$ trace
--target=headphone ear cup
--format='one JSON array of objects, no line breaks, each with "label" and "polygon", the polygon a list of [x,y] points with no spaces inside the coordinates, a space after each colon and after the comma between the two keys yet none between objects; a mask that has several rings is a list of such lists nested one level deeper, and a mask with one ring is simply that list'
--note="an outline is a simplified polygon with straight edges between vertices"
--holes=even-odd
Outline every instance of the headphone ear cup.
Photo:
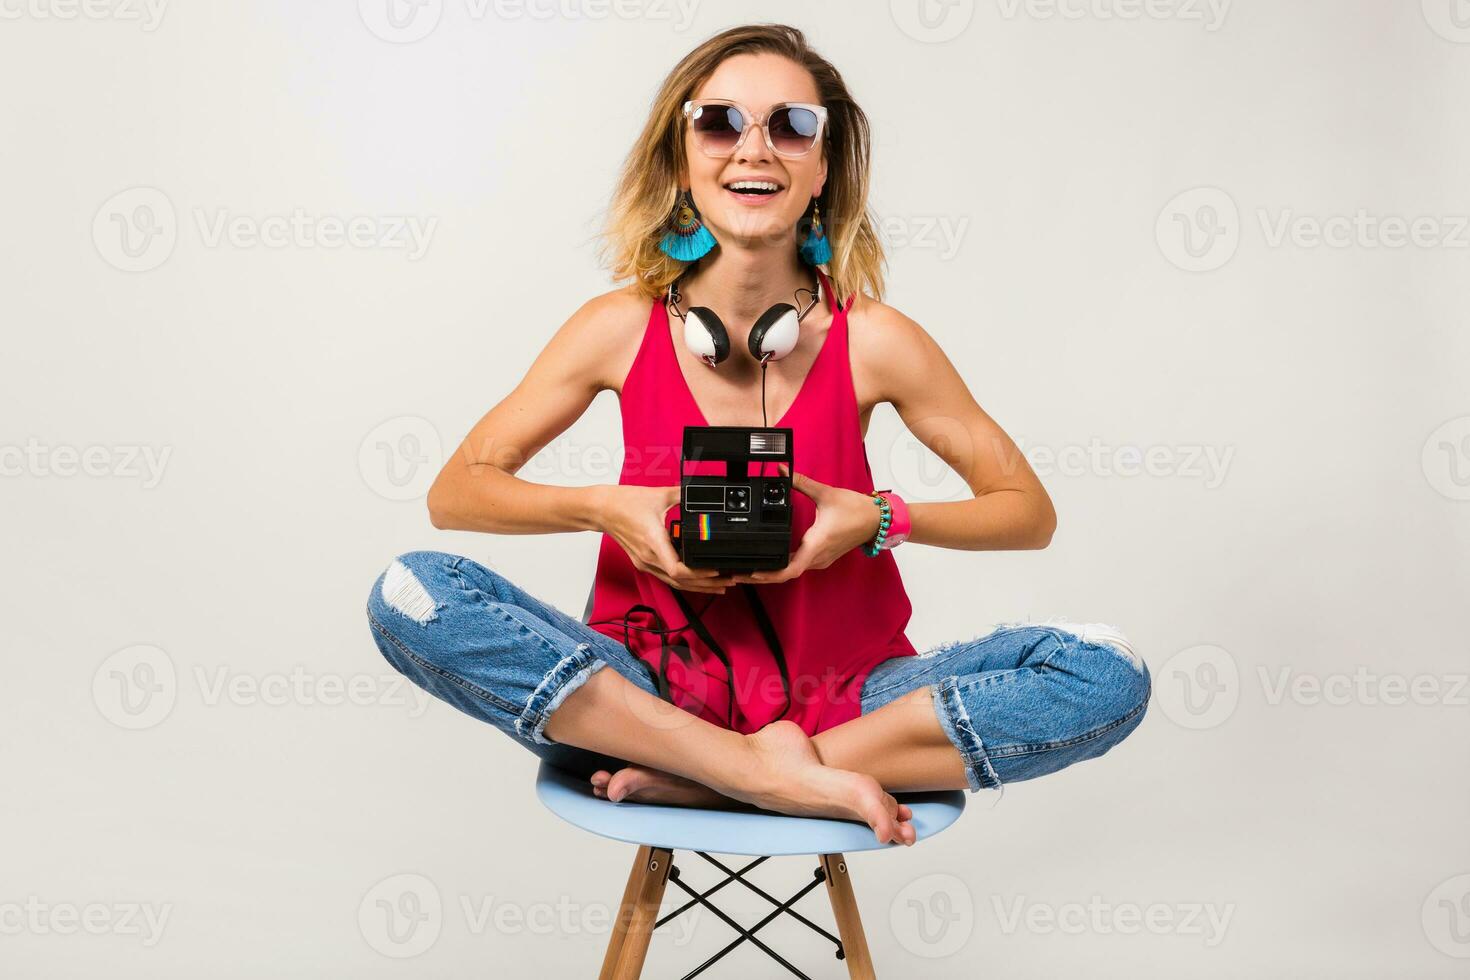
[{"label": "headphone ear cup", "polygon": [[797,344],[799,337],[799,322],[797,310],[791,304],[779,303],[767,310],[757,321],[750,332],[748,345],[752,356],[759,360],[765,359],[778,360],[791,352]]},{"label": "headphone ear cup", "polygon": [[696,306],[689,309],[684,316],[684,340],[690,351],[710,363],[717,364],[726,359],[730,352],[730,342],[725,328],[717,315],[710,308]]}]

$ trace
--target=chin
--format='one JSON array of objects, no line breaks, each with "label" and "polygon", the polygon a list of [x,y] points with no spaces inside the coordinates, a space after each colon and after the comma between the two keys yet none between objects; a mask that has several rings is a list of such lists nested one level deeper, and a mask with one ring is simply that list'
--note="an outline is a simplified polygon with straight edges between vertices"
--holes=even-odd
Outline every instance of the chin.
[{"label": "chin", "polygon": [[794,242],[796,237],[796,219],[784,221],[774,217],[764,218],[754,222],[746,215],[727,216],[720,224],[724,231],[719,228],[712,229],[717,240],[727,240],[744,244],[757,245],[788,241]]}]

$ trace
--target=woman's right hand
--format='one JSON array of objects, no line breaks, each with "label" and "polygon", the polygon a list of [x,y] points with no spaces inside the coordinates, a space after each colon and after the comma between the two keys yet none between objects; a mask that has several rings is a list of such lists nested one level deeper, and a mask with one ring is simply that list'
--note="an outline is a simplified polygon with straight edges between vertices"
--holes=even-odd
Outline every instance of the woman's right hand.
[{"label": "woman's right hand", "polygon": [[652,575],[677,589],[694,592],[723,593],[733,582],[730,576],[715,569],[693,569],[682,563],[674,549],[665,516],[679,502],[680,486],[654,487],[622,484],[604,485],[600,511],[602,530],[614,538],[627,554],[636,569]]}]

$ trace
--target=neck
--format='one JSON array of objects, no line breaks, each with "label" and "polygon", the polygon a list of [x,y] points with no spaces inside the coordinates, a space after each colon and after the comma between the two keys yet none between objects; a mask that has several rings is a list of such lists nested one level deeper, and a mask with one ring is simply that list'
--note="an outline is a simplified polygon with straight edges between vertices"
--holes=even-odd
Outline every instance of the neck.
[{"label": "neck", "polygon": [[687,310],[690,305],[706,306],[716,311],[732,335],[732,344],[745,337],[757,318],[774,304],[785,302],[802,309],[806,294],[799,299],[794,295],[799,288],[818,289],[819,278],[815,270],[801,261],[791,248],[754,249],[721,245],[688,274],[680,289],[683,299],[681,306]]}]

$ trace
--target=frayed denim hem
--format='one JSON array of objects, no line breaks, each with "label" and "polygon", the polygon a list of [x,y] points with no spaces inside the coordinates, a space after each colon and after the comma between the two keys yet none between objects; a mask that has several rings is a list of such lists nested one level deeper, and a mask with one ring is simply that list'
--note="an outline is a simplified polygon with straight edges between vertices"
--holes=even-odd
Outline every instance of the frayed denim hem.
[{"label": "frayed denim hem", "polygon": [[972,793],[985,789],[1004,789],[990,761],[988,753],[974,728],[958,691],[958,678],[951,675],[932,687],[934,704],[939,722],[946,735],[958,751],[965,766],[969,788]]},{"label": "frayed denim hem", "polygon": [[535,743],[545,745],[559,744],[543,735],[552,714],[569,695],[573,693],[597,671],[608,664],[592,652],[591,644],[583,642],[578,644],[572,653],[556,664],[546,675],[531,695],[524,709],[515,722],[516,733]]}]

